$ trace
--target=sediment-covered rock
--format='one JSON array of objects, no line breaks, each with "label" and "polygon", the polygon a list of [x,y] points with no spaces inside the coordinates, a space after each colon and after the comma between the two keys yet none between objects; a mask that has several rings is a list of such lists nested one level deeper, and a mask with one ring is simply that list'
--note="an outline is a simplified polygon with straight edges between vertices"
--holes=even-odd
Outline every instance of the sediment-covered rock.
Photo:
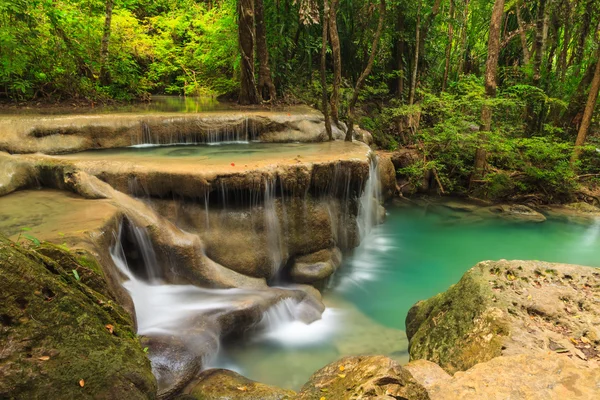
[{"label": "sediment-covered rock", "polygon": [[192,387],[186,390],[189,398],[199,400],[220,400],[224,399],[233,400],[291,400],[295,398],[295,392],[256,382],[242,376],[232,371],[221,369],[209,369],[201,373],[196,380],[198,383],[192,385]]},{"label": "sediment-covered rock", "polygon": [[340,400],[349,399],[397,399],[424,400],[430,399],[424,387],[415,381],[411,374],[392,359],[382,356],[358,356],[356,357],[346,357],[328,365],[316,372],[302,388],[298,395],[297,400],[311,400],[323,398]]},{"label": "sediment-covered rock", "polygon": [[118,304],[105,295],[108,291],[97,268],[56,247],[43,245],[38,250],[21,248],[0,235],[0,334],[3,348],[0,357],[0,398],[43,398],[146,399],[155,397],[156,383],[151,371],[149,362],[136,338],[131,318]]},{"label": "sediment-covered rock", "polygon": [[297,283],[316,283],[324,280],[331,276],[341,265],[342,257],[341,251],[337,247],[332,249],[326,249],[310,254],[302,256],[296,258],[290,270],[290,275],[293,281]]},{"label": "sediment-covered rock", "polygon": [[[13,153],[28,153],[41,152],[47,154],[69,153],[91,149],[112,148],[144,144],[203,143],[226,141],[240,141],[259,140],[267,142],[316,142],[328,140],[325,130],[323,114],[314,109],[302,105],[274,111],[262,110],[247,110],[243,112],[238,110],[197,113],[113,114],[109,115],[95,114],[80,115],[6,116],[0,118],[0,151],[7,151]],[[335,127],[333,132],[335,138],[342,139],[346,133]]]},{"label": "sediment-covered rock", "polygon": [[448,372],[464,371],[479,363],[485,362],[502,355],[530,354],[535,355],[551,353],[570,358],[577,364],[584,365],[597,363],[600,359],[600,305],[597,300],[600,293],[600,271],[595,268],[535,261],[503,261],[483,261],[467,272],[458,283],[445,292],[417,304],[409,311],[406,321],[411,360],[426,359],[437,363]]}]

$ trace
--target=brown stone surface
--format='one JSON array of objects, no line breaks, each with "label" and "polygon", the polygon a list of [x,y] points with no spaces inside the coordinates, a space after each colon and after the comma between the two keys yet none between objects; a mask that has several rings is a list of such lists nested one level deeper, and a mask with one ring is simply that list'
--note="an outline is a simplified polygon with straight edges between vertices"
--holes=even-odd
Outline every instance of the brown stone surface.
[{"label": "brown stone surface", "polygon": [[[504,399],[527,400],[569,400],[574,399],[591,400],[600,398],[600,368],[591,368],[578,366],[566,356],[554,355],[530,355],[523,354],[514,356],[498,357],[488,362],[479,364],[465,372],[458,372],[450,379],[441,380],[427,388],[430,396],[431,400],[489,400]],[[422,382],[419,378],[415,376],[417,381]]]},{"label": "brown stone surface", "polygon": [[501,261],[483,261],[467,272],[458,283],[445,292],[413,306],[407,317],[407,334],[409,338],[411,360],[423,358],[437,363],[449,372],[464,371],[480,363],[502,355],[530,354],[535,355],[550,353],[564,354],[580,365],[597,365],[600,360],[600,270],[595,268],[535,261]]},{"label": "brown stone surface", "polygon": [[295,392],[271,386],[250,380],[232,371],[221,369],[209,369],[201,373],[196,381],[198,382],[186,391],[193,399],[201,400],[292,400],[295,396]]},{"label": "brown stone surface", "polygon": [[393,360],[383,356],[359,356],[357,357],[346,357],[328,365],[316,372],[302,388],[298,395],[297,400],[311,400],[324,398],[333,400],[356,399],[395,399],[424,400],[429,398],[425,388],[416,382],[410,373]]}]

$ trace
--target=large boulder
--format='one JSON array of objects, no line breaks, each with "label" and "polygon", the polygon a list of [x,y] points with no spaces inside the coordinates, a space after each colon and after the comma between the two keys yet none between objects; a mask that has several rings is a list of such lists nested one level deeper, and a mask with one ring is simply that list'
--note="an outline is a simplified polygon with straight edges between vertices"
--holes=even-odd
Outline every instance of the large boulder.
[{"label": "large boulder", "polygon": [[424,387],[415,381],[411,374],[395,361],[384,356],[357,356],[352,357],[346,357],[328,365],[316,372],[302,388],[296,400],[333,399],[337,400],[352,399],[396,399],[425,400],[430,398]]},{"label": "large boulder", "polygon": [[198,383],[191,385],[190,389],[185,391],[189,394],[185,398],[190,398],[198,400],[290,400],[295,397],[295,392],[256,382],[242,376],[235,372],[223,369],[209,369],[201,373],[196,380]]},{"label": "large boulder", "polygon": [[600,272],[597,268],[532,261],[510,261],[503,260],[481,262],[467,272],[458,283],[445,292],[418,303],[411,308],[406,319],[407,333],[411,360],[426,359],[437,363],[448,372],[464,371],[479,363],[485,362],[502,355],[555,353],[569,356],[575,363],[583,365],[600,361],[600,303],[596,300],[600,295]]},{"label": "large boulder", "polygon": [[0,398],[14,398],[143,399],[154,398],[156,394],[156,382],[151,370],[150,363],[136,337],[132,321],[128,314],[106,294],[109,290],[103,285],[99,269],[91,263],[83,262],[60,248],[43,245],[38,250],[24,248],[0,236],[0,336],[3,344],[0,356]]}]

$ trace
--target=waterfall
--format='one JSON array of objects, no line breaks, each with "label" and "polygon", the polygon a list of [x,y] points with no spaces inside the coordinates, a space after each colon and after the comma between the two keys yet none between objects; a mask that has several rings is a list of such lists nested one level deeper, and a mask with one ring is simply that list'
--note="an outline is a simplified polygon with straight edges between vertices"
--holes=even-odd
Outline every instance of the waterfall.
[{"label": "waterfall", "polygon": [[[160,283],[163,276],[163,274],[155,253],[154,248],[147,232],[143,227],[136,226],[127,220],[124,220],[115,236],[116,241],[110,252],[116,266],[131,280],[145,280],[150,283]],[[127,248],[123,247],[125,243]]]},{"label": "waterfall", "polygon": [[379,210],[381,206],[381,184],[378,169],[378,161],[376,156],[372,156],[369,171],[369,176],[367,180],[362,194],[359,200],[359,207],[357,221],[359,232],[360,240],[363,241],[371,231],[374,226],[378,224]]},{"label": "waterfall", "polygon": [[281,232],[279,220],[277,213],[275,200],[276,190],[275,182],[268,178],[266,178],[264,182],[264,209],[265,227],[267,235],[267,241],[271,255],[273,276],[276,275],[283,261],[283,256],[281,238]]}]

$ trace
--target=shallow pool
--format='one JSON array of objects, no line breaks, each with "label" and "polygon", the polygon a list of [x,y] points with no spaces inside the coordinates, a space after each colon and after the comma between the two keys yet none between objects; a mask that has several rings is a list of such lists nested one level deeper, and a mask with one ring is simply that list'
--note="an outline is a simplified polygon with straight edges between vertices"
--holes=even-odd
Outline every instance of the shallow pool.
[{"label": "shallow pool", "polygon": [[468,269],[479,261],[491,259],[526,259],[568,263],[600,267],[600,222],[582,225],[553,220],[542,223],[508,223],[494,218],[473,223],[459,217],[464,214],[458,211],[440,214],[428,213],[422,208],[388,207],[388,218],[385,224],[376,227],[353,254],[346,257],[343,267],[324,296],[328,308],[322,320],[308,326],[295,322],[274,327],[262,334],[251,335],[247,341],[227,346],[213,365],[236,370],[249,378],[287,388],[298,389],[317,369],[345,355],[368,354],[387,354],[402,362],[408,361],[407,342],[404,332],[406,314],[414,303],[443,291],[458,280]]}]

